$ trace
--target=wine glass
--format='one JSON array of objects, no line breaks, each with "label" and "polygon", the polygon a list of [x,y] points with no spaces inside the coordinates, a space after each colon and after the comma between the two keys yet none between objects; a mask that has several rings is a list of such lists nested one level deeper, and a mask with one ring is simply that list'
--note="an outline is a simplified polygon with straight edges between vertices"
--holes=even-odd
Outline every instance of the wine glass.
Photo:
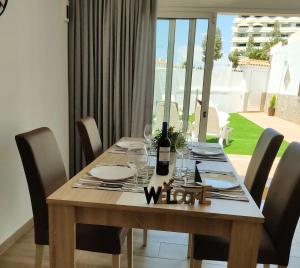
[{"label": "wine glass", "polygon": [[148,179],[148,153],[145,145],[136,147],[138,146],[133,144],[129,146],[126,154],[129,167],[133,169],[134,171],[134,176],[136,184],[138,184],[138,178],[142,178],[143,181],[147,179]]},{"label": "wine glass", "polygon": [[151,142],[152,134],[152,125],[150,124],[146,124],[144,130],[144,137],[146,141],[146,143],[150,143]]},{"label": "wine glass", "polygon": [[150,124],[146,124],[144,130],[144,135],[146,146],[147,152],[149,156],[150,154],[151,143],[152,137],[152,125]]},{"label": "wine glass", "polygon": [[182,120],[180,124],[180,130],[183,136],[185,136],[187,132],[188,128],[188,123],[189,125],[188,121],[184,120]]},{"label": "wine glass", "polygon": [[185,134],[185,140],[189,149],[192,149],[193,145],[193,136],[192,132],[190,128],[188,128],[186,133]]},{"label": "wine glass", "polygon": [[177,173],[181,177],[185,175],[185,171],[188,170],[184,167],[183,162],[184,164],[184,157],[189,151],[188,144],[186,140],[186,135],[184,135],[181,133],[180,133],[177,138],[175,144],[175,149],[180,158],[180,167],[175,169],[177,170]]}]

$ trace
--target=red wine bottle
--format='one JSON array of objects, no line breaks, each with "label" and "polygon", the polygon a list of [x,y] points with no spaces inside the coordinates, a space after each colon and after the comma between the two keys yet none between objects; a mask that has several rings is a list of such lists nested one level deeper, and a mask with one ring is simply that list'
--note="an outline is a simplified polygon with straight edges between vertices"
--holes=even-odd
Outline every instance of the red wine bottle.
[{"label": "red wine bottle", "polygon": [[157,144],[157,156],[156,169],[156,173],[159,175],[168,175],[169,173],[170,152],[171,144],[170,140],[168,137],[168,126],[167,122],[163,122],[162,127],[162,136],[158,139]]}]

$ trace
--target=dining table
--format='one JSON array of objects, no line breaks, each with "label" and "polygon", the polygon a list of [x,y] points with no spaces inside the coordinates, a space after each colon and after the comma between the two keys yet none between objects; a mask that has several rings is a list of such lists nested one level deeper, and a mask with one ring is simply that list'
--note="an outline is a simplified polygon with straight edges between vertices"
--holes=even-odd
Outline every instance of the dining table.
[{"label": "dining table", "polygon": [[[222,199],[211,199],[210,204],[201,204],[197,202],[193,204],[160,204],[148,203],[143,192],[118,191],[102,189],[73,187],[78,181],[88,174],[93,168],[102,163],[113,165],[127,164],[127,155],[120,150],[114,150],[117,145],[113,145],[91,163],[85,167],[77,174],[47,198],[49,215],[50,268],[75,268],[75,229],[77,223],[157,230],[195,234],[221,236],[230,239],[230,244],[228,262],[228,268],[252,268],[256,267],[261,231],[264,217],[234,169],[227,155],[227,161],[234,171],[237,178],[241,183],[241,187],[248,201],[246,202]],[[161,186],[173,176],[174,164],[170,164],[169,176],[159,176],[154,171],[149,181],[149,186]],[[122,138],[121,141],[142,141],[135,138]]]}]

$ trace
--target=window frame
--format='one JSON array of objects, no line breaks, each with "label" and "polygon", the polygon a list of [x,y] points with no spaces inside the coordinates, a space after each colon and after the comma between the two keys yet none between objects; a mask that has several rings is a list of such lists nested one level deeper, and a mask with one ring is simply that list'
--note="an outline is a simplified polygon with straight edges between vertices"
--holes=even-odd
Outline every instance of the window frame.
[{"label": "window frame", "polygon": [[[216,27],[217,12],[208,12],[204,13],[196,11],[189,12],[175,11],[171,12],[166,9],[159,9],[157,16],[157,20],[162,19],[169,19],[170,21],[178,19],[186,19],[191,20],[189,24],[189,28],[188,49],[192,46],[194,50],[196,19],[208,19],[207,42],[206,56],[205,58],[202,93],[202,100],[198,138],[198,141],[205,142],[207,129],[207,121],[209,105],[210,91],[214,57],[214,50]],[[170,111],[172,87],[174,51],[176,22],[175,26],[170,24],[169,25],[168,50],[167,54],[168,56],[167,61],[165,97],[164,114],[164,120],[169,122],[170,116]],[[187,67],[185,77],[185,82],[183,106],[183,113],[182,118],[186,125],[183,125],[183,129],[187,131],[188,125],[187,125],[189,113],[193,64],[193,57],[194,53],[188,50],[187,55]]]}]

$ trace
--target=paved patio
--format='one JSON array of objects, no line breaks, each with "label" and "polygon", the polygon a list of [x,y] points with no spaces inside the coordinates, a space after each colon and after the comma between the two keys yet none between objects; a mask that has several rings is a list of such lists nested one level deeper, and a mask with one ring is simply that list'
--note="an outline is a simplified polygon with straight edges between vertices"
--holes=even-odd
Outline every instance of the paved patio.
[{"label": "paved patio", "polygon": [[[238,155],[229,155],[229,157],[238,174],[242,177],[244,177],[246,173],[251,157],[252,156]],[[271,169],[269,177],[273,177],[275,170],[280,159],[280,158],[277,157],[274,161],[273,165]]]},{"label": "paved patio", "polygon": [[300,143],[300,125],[282,119],[275,116],[269,116],[265,113],[261,112],[250,112],[248,113],[239,113],[243,116],[249,120],[262,127],[263,128],[267,128],[269,127],[275,129],[284,135],[284,139],[289,142],[295,141],[299,141]]}]

